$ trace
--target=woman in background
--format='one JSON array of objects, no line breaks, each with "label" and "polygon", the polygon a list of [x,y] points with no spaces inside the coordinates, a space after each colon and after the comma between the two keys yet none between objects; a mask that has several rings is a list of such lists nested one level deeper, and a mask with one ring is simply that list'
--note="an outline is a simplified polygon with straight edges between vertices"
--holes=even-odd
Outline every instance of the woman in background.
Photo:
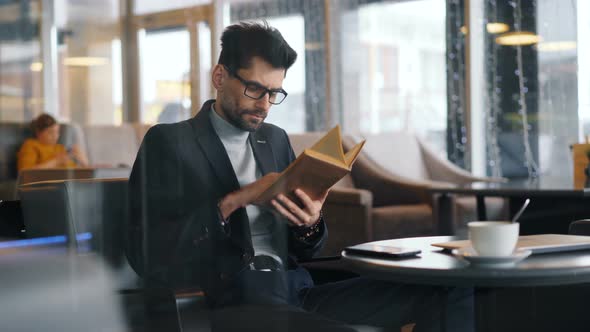
[{"label": "woman in background", "polygon": [[57,143],[60,135],[60,128],[58,122],[50,115],[46,114],[42,114],[32,121],[31,128],[35,138],[26,139],[22,145],[18,153],[18,162],[17,167],[19,171],[24,169],[47,168],[65,168],[84,167],[88,166],[88,160],[77,144],[72,145],[71,149],[66,149],[63,145]]}]

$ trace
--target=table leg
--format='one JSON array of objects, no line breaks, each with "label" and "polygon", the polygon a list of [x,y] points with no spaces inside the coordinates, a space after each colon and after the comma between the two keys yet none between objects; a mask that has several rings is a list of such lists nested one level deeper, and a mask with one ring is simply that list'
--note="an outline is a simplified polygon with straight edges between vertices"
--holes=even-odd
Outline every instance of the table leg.
[{"label": "table leg", "polygon": [[484,288],[475,288],[475,331],[480,332],[490,332],[495,330],[494,323],[497,319],[496,314],[496,293],[494,289]]},{"label": "table leg", "polygon": [[437,218],[436,222],[438,229],[438,235],[453,235],[455,232],[453,217],[453,199],[452,195],[445,193],[442,194],[438,195],[436,199],[437,205],[435,209],[436,217]]},{"label": "table leg", "polygon": [[485,203],[485,196],[480,195],[476,195],[476,205],[478,220],[483,221],[487,220],[487,213]]}]

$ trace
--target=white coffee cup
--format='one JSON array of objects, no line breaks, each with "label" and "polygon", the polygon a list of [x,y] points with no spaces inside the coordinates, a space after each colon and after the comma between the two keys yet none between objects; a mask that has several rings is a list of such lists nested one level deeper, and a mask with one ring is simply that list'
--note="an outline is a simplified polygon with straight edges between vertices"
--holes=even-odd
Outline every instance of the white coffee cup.
[{"label": "white coffee cup", "polygon": [[476,221],[468,223],[468,234],[472,246],[479,256],[508,256],[514,253],[519,234],[519,223],[513,223],[506,221]]}]

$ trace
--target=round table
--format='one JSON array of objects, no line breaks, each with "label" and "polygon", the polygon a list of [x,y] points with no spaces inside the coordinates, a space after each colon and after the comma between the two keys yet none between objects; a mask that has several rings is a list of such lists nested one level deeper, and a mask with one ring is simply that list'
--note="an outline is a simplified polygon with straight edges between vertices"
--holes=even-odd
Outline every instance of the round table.
[{"label": "round table", "polygon": [[[560,286],[590,283],[590,250],[584,250],[532,255],[510,267],[486,267],[472,266],[467,262],[447,251],[430,244],[457,240],[461,238],[449,236],[408,238],[371,242],[375,244],[422,249],[420,254],[414,257],[399,259],[369,257],[342,251],[343,261],[347,267],[363,276],[378,279],[411,284],[469,287],[474,287],[475,294],[476,330],[481,331],[490,331],[503,330],[508,323],[502,322],[503,316],[498,314],[498,310],[506,312],[506,308],[498,308],[497,294],[507,288],[513,289],[515,294],[519,293],[514,288],[519,287],[527,290],[524,296],[530,297],[524,308],[518,307],[522,314],[516,321],[509,323],[514,326],[521,324],[527,329],[534,325],[530,317],[536,317],[545,324],[545,319],[551,321],[552,317],[538,317],[537,307],[540,289],[535,286]],[[555,303],[543,303],[547,306],[555,306],[556,317],[560,315],[559,310],[566,311],[567,305],[576,306],[565,294],[563,299],[555,299]],[[490,327],[499,324],[506,324],[501,328]]]}]

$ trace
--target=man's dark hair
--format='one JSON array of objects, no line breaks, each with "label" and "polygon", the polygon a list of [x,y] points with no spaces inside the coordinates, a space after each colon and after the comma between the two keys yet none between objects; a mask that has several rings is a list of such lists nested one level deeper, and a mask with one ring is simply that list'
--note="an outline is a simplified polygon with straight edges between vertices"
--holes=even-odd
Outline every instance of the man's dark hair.
[{"label": "man's dark hair", "polygon": [[250,68],[252,57],[259,57],[268,63],[274,68],[284,68],[286,72],[297,59],[297,54],[288,44],[284,39],[278,30],[270,26],[265,20],[263,23],[253,23],[243,22],[229,26],[224,31],[221,38],[221,51],[218,63],[226,66],[230,71],[234,72],[240,69]]}]

